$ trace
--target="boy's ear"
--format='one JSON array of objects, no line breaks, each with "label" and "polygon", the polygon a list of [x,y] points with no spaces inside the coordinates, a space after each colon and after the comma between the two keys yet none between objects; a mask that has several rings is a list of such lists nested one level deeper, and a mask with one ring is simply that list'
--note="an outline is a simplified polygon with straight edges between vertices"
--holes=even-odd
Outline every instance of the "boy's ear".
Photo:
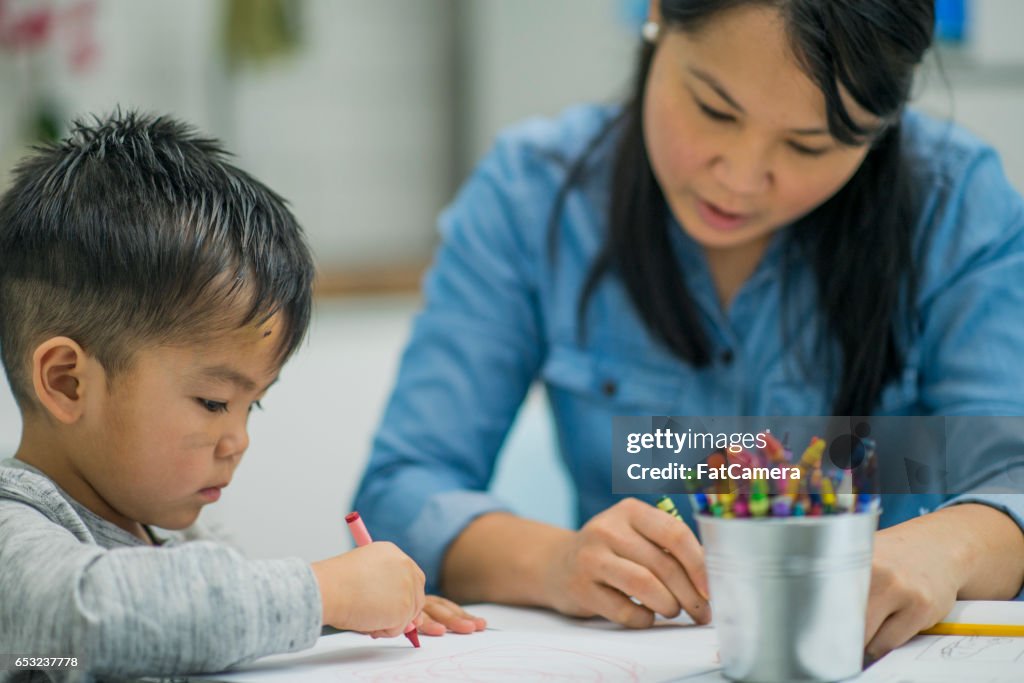
[{"label": "boy's ear", "polygon": [[41,343],[34,351],[32,361],[32,381],[37,400],[54,417],[64,424],[72,424],[80,418],[84,410],[83,390],[85,384],[88,356],[78,343],[67,337],[53,337]]}]

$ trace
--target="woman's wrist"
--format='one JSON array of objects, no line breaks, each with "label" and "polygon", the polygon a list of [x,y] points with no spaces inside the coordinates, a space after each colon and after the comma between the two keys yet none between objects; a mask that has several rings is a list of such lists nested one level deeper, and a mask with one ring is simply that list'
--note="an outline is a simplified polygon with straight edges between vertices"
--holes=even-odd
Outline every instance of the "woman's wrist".
[{"label": "woman's wrist", "polygon": [[442,572],[442,590],[449,597],[459,602],[485,602],[552,607],[553,599],[550,594],[548,574],[561,546],[568,542],[574,532],[509,514],[496,512],[483,515],[469,524],[450,546],[444,560]]},{"label": "woman's wrist", "polygon": [[933,514],[944,521],[943,542],[950,548],[958,568],[960,578],[958,599],[1005,600],[1014,598],[1019,592],[1024,581],[1024,534],[1013,518],[995,507],[978,503],[964,503],[939,510]]}]

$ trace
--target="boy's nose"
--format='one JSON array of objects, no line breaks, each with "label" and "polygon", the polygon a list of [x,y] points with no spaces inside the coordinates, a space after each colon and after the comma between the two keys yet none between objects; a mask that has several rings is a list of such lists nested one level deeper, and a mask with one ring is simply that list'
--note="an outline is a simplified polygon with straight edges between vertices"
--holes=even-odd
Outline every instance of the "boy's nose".
[{"label": "boy's nose", "polygon": [[242,428],[223,435],[218,442],[214,455],[219,458],[225,458],[240,457],[247,450],[249,443],[249,439],[247,429]]}]

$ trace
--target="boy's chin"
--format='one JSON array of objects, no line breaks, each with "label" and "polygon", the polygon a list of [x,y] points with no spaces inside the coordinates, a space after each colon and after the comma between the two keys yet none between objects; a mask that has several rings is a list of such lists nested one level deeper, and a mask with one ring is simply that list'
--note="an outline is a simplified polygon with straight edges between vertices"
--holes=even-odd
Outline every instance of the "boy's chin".
[{"label": "boy's chin", "polygon": [[197,520],[202,509],[201,506],[191,510],[183,510],[154,515],[152,521],[148,523],[149,525],[168,530],[177,531],[185,529],[193,525]]}]

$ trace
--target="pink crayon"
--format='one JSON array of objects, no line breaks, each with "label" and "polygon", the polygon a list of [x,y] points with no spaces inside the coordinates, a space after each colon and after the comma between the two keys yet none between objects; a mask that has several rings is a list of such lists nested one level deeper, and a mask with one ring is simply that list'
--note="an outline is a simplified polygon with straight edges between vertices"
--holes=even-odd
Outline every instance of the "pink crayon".
[{"label": "pink crayon", "polygon": [[[358,547],[362,547],[373,542],[371,537],[361,517],[358,512],[354,511],[346,515],[345,519],[355,542]],[[405,632],[405,635],[414,646],[419,649],[420,644],[415,624],[410,623]]]}]

